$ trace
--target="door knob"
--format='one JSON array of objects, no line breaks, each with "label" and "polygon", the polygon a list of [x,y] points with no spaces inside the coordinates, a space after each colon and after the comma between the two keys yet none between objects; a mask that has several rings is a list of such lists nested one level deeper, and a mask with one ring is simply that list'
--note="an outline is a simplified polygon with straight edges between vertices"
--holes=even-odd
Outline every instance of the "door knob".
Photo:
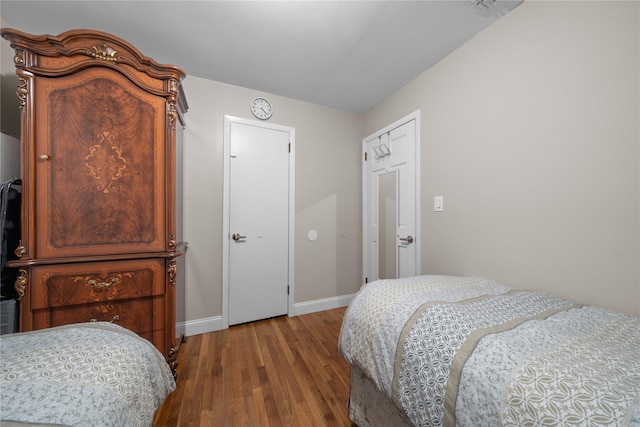
[{"label": "door knob", "polygon": [[238,233],[235,233],[231,236],[234,241],[239,241],[241,239],[245,239],[246,237],[247,236],[243,236]]},{"label": "door knob", "polygon": [[398,239],[408,244],[410,244],[414,242],[414,238],[410,235],[405,238]]}]

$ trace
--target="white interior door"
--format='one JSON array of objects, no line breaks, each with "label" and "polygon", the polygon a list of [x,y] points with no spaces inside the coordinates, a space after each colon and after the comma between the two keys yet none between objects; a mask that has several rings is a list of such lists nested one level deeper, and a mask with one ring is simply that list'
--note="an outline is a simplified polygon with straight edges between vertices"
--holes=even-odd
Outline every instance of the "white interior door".
[{"label": "white interior door", "polygon": [[366,154],[363,170],[364,224],[364,267],[365,281],[372,281],[382,278],[411,277],[419,274],[419,209],[418,196],[419,192],[418,167],[418,126],[419,112],[412,115],[382,130],[363,140],[363,148]]},{"label": "white interior door", "polygon": [[225,176],[228,181],[228,218],[226,230],[228,246],[228,324],[232,325],[287,314],[290,279],[290,191],[290,151],[291,133],[290,128],[284,128],[260,122],[236,119],[228,121],[225,129],[228,134],[228,170]]}]

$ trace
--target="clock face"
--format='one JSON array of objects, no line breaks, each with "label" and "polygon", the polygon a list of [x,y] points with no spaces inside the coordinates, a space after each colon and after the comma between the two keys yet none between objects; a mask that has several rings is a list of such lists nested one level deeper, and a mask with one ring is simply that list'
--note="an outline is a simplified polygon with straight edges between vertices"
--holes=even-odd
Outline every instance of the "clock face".
[{"label": "clock face", "polygon": [[254,99],[251,103],[251,110],[255,117],[262,120],[265,120],[270,118],[272,114],[272,107],[269,101],[264,98],[259,97]]}]

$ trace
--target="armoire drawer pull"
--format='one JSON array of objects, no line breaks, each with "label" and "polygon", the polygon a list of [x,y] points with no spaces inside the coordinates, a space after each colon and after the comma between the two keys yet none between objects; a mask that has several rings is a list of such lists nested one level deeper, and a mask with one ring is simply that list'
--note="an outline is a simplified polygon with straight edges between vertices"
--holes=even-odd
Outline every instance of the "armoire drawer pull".
[{"label": "armoire drawer pull", "polygon": [[[112,319],[109,323],[113,323],[119,321],[120,319],[119,315],[114,315]],[[89,321],[93,322],[97,322],[99,321],[95,318],[93,318]]]},{"label": "armoire drawer pull", "polygon": [[99,281],[93,279],[87,280],[86,284],[91,287],[95,289],[101,289],[106,288],[114,284],[117,284],[120,280],[119,278],[115,277],[113,277],[110,281],[104,282],[97,282]]}]

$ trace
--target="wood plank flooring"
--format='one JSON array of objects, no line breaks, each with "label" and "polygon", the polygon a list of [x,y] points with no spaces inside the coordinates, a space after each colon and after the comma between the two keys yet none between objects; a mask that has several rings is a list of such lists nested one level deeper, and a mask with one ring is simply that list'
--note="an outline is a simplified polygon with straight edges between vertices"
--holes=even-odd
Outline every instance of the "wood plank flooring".
[{"label": "wood plank flooring", "polygon": [[156,414],[155,426],[222,426],[226,427],[283,426],[356,426],[348,420],[347,404],[348,400],[350,367],[338,351],[338,337],[345,307],[291,318],[285,316],[231,327],[226,330],[188,337],[179,354],[177,389],[166,400]]}]

